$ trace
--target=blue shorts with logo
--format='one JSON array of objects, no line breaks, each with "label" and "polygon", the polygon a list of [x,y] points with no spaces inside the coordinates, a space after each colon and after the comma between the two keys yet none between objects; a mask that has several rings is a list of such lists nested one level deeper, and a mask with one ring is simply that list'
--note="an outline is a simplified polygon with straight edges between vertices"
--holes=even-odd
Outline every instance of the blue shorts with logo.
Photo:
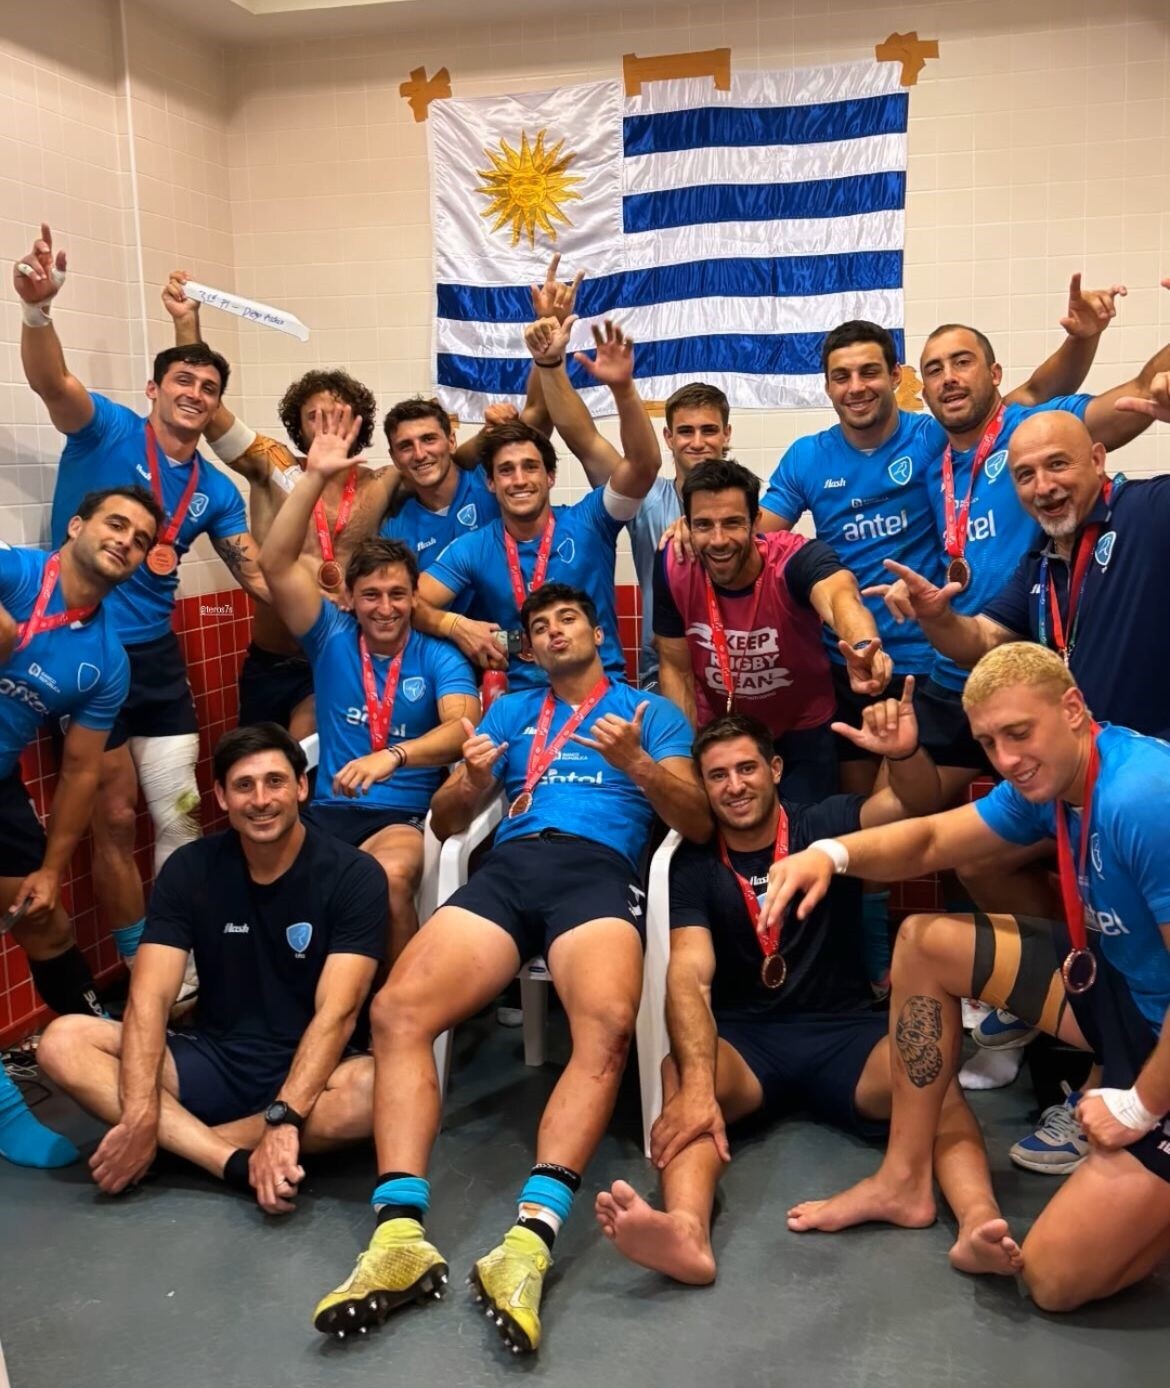
[{"label": "blue shorts with logo", "polygon": [[444,903],[486,918],[512,936],[523,963],[547,952],[556,938],[587,922],[611,917],[627,921],[645,941],[645,895],[630,864],[617,852],[590,839],[546,829],[537,835],[512,840],[491,849],[479,870]]},{"label": "blue shorts with logo", "polygon": [[351,803],[314,801],[302,808],[302,819],[315,828],[354,847],[361,847],[366,841],[385,828],[394,825],[405,825],[421,833],[425,822],[425,812],[401,810],[369,805],[356,800]]},{"label": "blue shorts with logo", "polygon": [[803,1013],[777,1019],[716,1019],[718,1035],[739,1054],[761,1085],[764,1094],[763,1117],[777,1117],[799,1110],[869,1140],[885,1137],[889,1124],[865,1118],[857,1111],[854,1093],[871,1052],[888,1037],[889,1014],[883,1005],[870,1010],[842,1013]]},{"label": "blue shorts with logo", "polygon": [[210,1127],[260,1114],[272,1103],[287,1075],[294,1054],[290,1051],[257,1047],[255,1043],[239,1040],[217,1039],[194,1030],[168,1033],[167,1043],[178,1073],[180,1105]]}]

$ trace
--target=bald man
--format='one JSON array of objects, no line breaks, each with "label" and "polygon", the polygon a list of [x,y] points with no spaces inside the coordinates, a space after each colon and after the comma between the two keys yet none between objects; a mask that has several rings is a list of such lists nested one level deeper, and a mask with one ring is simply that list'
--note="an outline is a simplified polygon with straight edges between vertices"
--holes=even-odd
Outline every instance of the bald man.
[{"label": "bald man", "polygon": [[[1055,650],[1069,665],[1095,716],[1149,735],[1170,739],[1170,651],[1162,637],[1165,597],[1170,590],[1170,475],[1130,481],[1106,472],[1106,449],[1073,414],[1055,410],[1025,419],[1013,434],[1008,451],[1008,468],[1022,507],[1042,527],[1045,543],[1025,553],[1003,590],[976,615],[961,615],[950,605],[959,585],[937,586],[921,575],[902,570],[912,611],[933,647],[967,669],[997,645],[1026,638]],[[1170,379],[1163,375],[1151,400],[1120,400],[1117,406],[1170,421]]]}]

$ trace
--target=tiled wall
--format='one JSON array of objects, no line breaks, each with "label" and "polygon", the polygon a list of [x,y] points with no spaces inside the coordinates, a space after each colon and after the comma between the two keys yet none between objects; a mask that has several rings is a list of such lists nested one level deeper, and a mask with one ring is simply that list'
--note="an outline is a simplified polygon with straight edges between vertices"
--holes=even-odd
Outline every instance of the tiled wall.
[{"label": "tiled wall", "polygon": [[[55,313],[71,368],[87,383],[130,405],[139,402],[150,354],[171,341],[157,294],[168,269],[181,265],[201,280],[288,307],[313,328],[309,344],[209,314],[204,328],[237,366],[228,401],[257,427],[278,432],[275,405],[288,381],[310,366],[341,363],[372,385],[382,405],[430,385],[430,259],[425,126],[416,124],[396,88],[413,67],[450,68],[456,96],[537,89],[618,74],[623,52],[649,54],[730,45],[738,67],[787,67],[863,57],[889,32],[916,29],[942,46],[912,95],[905,320],[912,354],[938,321],[972,320],[990,333],[1013,384],[1054,345],[1068,274],[1082,268],[1090,285],[1125,280],[1131,289],[1088,383],[1098,390],[1128,377],[1170,333],[1170,294],[1155,286],[1170,270],[1170,18],[1164,0],[1044,0],[874,5],[863,0],[759,0],[700,6],[650,6],[495,23],[471,18],[452,31],[323,38],[230,50],[126,0],[56,0],[48,23],[45,7],[6,5],[0,27],[0,241],[8,261],[24,251],[44,218],[70,252],[71,276]],[[18,317],[10,291],[0,314],[0,541],[42,543],[60,440],[22,381]],[[243,599],[205,548],[185,561],[178,623],[188,648],[207,747],[233,716],[235,671],[245,637]],[[833,422],[827,411],[741,413],[735,419],[736,455],[765,476],[791,439]],[[0,954],[0,1040],[27,1023],[33,997],[12,945]],[[112,963],[108,945],[97,945],[84,854],[71,885],[81,937],[98,968]],[[1129,474],[1170,470],[1170,429],[1161,428],[1124,453]],[[635,597],[627,591],[620,602],[623,641],[637,644]],[[36,748],[27,767],[42,795],[47,752]],[[582,489],[573,468],[563,482],[566,499]]]}]

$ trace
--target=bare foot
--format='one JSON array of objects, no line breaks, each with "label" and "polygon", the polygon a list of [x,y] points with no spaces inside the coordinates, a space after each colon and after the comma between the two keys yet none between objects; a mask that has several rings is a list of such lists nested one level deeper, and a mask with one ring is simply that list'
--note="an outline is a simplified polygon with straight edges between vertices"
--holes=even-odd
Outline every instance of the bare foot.
[{"label": "bare foot", "polygon": [[910,1228],[922,1228],[932,1224],[936,1216],[934,1200],[929,1188],[919,1194],[904,1185],[893,1185],[879,1175],[864,1180],[842,1193],[827,1200],[804,1202],[789,1209],[787,1222],[789,1229],[796,1232],[816,1231],[831,1232],[866,1222],[883,1222]]},{"label": "bare foot", "polygon": [[994,1218],[969,1229],[960,1229],[955,1243],[948,1254],[953,1267],[966,1273],[1012,1276],[1023,1272],[1024,1260],[1020,1247],[1010,1235],[1007,1222],[1001,1218]]},{"label": "bare foot", "polygon": [[665,1213],[654,1210],[625,1181],[615,1181],[610,1192],[600,1192],[595,1203],[595,1214],[602,1231],[616,1246],[621,1253],[635,1263],[690,1285],[705,1285],[714,1282],[716,1267],[708,1238],[695,1217],[678,1213]]}]

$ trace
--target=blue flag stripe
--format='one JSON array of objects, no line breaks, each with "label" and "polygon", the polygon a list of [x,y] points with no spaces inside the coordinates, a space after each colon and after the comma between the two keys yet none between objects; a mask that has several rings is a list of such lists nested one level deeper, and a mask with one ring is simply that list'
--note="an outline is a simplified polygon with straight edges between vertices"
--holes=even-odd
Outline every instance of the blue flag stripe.
[{"label": "blue flag stripe", "polygon": [[[841,253],[822,256],[739,258],[694,261],[585,279],[578,294],[577,311],[585,319],[622,309],[703,298],[726,297],[804,297],[842,292],[900,288],[903,282],[903,253],[899,251]],[[463,284],[438,284],[437,289],[437,317],[469,322],[526,323],[533,318],[529,286],[482,287]]]},{"label": "blue flag stripe", "polygon": [[[821,373],[821,349],[825,334],[819,333],[768,335],[733,334],[691,337],[638,344],[634,376],[641,378],[682,374],[701,378],[705,372],[723,371],[764,375],[805,375]],[[530,357],[487,358],[441,353],[437,357],[437,381],[442,386],[483,392],[492,396],[524,394],[531,363]],[[578,389],[595,383],[577,363],[569,361],[569,378]],[[904,333],[899,327],[891,329],[900,359],[904,357]]]},{"label": "blue flag stripe", "polygon": [[833,179],[812,180],[797,184],[716,185],[682,188],[623,197],[623,223],[626,234],[690,225],[732,222],[760,222],[772,220],[843,217],[904,207],[906,178],[900,171]]},{"label": "blue flag stripe", "polygon": [[893,94],[828,103],[770,108],[740,108],[714,106],[667,113],[627,116],[623,122],[624,152],[628,156],[677,151],[700,147],[740,147],[831,142],[908,131],[908,93]]}]

